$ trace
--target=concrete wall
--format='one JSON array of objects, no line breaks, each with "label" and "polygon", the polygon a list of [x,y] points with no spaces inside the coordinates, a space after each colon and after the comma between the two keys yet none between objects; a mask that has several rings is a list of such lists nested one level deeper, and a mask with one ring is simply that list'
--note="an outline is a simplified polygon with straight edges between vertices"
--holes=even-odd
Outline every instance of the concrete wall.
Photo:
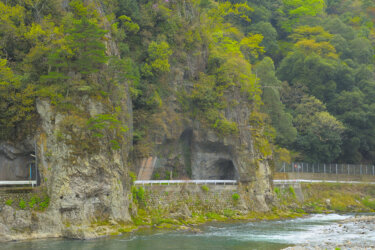
[{"label": "concrete wall", "polygon": [[[0,181],[3,180],[28,180],[30,176],[30,165],[34,160],[34,159],[28,156],[22,156],[17,158],[13,160],[9,159],[4,156],[0,154]],[[35,171],[33,167],[32,172],[32,177],[35,177]]]},{"label": "concrete wall", "polygon": [[[168,210],[172,212],[180,210],[181,206],[187,205],[191,212],[203,211],[204,210],[208,212],[219,212],[225,209],[237,210],[240,209],[243,202],[238,185],[204,185],[186,184],[184,185],[163,185],[143,186],[145,190],[145,202],[149,208],[155,209]],[[240,200],[233,200],[233,194],[240,194]]]},{"label": "concrete wall", "polygon": [[35,194],[38,194],[38,190],[27,187],[25,188],[6,188],[2,187],[4,188],[0,188],[0,210],[4,207],[7,201],[12,201],[12,206],[19,209],[19,202],[22,200],[26,202],[27,205],[28,203]]},{"label": "concrete wall", "polygon": [[[0,142],[0,180],[28,180],[30,176],[30,164],[34,162],[35,159],[30,155],[35,153],[31,150],[23,145],[13,145],[4,142]],[[35,167],[32,172],[32,174],[35,180]]]}]

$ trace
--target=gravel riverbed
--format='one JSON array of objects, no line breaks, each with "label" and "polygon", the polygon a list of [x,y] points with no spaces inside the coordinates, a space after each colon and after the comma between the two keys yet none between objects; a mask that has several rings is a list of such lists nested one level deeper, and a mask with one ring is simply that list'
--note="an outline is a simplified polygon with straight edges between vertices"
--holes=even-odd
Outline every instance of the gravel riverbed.
[{"label": "gravel riverbed", "polygon": [[351,217],[328,226],[322,227],[319,233],[313,238],[306,243],[286,248],[284,249],[290,250],[313,249],[360,249],[375,249],[375,216],[371,215],[372,216],[359,216]]}]

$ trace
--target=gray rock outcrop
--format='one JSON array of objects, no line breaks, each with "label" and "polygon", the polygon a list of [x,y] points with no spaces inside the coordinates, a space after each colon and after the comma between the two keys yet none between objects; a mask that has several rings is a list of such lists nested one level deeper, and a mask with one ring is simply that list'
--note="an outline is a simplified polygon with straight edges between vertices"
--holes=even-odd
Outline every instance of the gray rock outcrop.
[{"label": "gray rock outcrop", "polygon": [[[4,206],[0,212],[0,240],[12,240],[49,237],[64,237],[86,239],[109,234],[112,226],[118,223],[126,223],[130,221],[130,216],[128,210],[130,188],[127,163],[131,134],[130,129],[119,144],[123,146],[119,149],[111,149],[111,134],[106,134],[104,139],[98,140],[91,138],[91,131],[79,126],[81,118],[57,112],[48,100],[38,100],[37,105],[37,110],[40,116],[41,123],[36,138],[36,153],[41,179],[41,185],[38,189],[45,190],[49,197],[49,207],[43,212],[24,210],[16,210],[10,206]],[[94,102],[88,98],[82,98],[81,107],[91,118],[107,110],[100,102]],[[128,108],[126,100],[122,100],[124,112]],[[76,119],[72,124],[68,121],[72,119]],[[131,121],[126,121],[131,127]],[[96,227],[98,223],[102,227]]]},{"label": "gray rock outcrop", "polygon": [[[39,99],[36,104],[39,117],[38,130],[35,135],[35,149],[18,151],[10,146],[0,145],[0,160],[4,159],[17,165],[24,165],[28,163],[30,153],[35,153],[42,187],[49,196],[49,207],[43,212],[16,210],[9,206],[4,206],[0,212],[0,240],[6,240],[48,237],[64,237],[86,239],[110,234],[113,227],[117,224],[130,222],[129,206],[132,198],[130,194],[129,168],[138,171],[137,162],[152,162],[153,173],[141,174],[147,177],[159,174],[161,178],[224,179],[237,179],[240,183],[240,196],[244,198],[241,206],[243,210],[267,211],[269,202],[272,198],[270,175],[269,157],[262,155],[253,138],[249,118],[252,112],[252,105],[247,96],[237,86],[224,95],[228,103],[236,103],[220,111],[225,118],[237,124],[238,133],[224,136],[217,134],[213,129],[183,112],[178,99],[178,91],[191,89],[192,79],[196,78],[207,62],[207,51],[202,50],[198,56],[187,55],[185,65],[174,65],[161,83],[165,85],[171,95],[163,96],[163,108],[155,113],[145,115],[152,127],[143,135],[146,139],[138,143],[148,148],[144,154],[131,160],[129,154],[132,144],[133,111],[127,84],[119,84],[125,90],[119,91],[113,86],[108,86],[108,100],[100,101],[88,96],[75,96],[71,103],[76,111],[58,110],[49,100]],[[98,139],[88,127],[88,122],[95,120],[98,116],[111,113],[118,108],[121,110],[118,119],[127,126],[127,131],[123,136],[119,136],[111,129],[105,130]],[[119,53],[115,43],[108,34],[106,45],[108,55],[115,56]],[[191,213],[187,207],[178,212],[185,217],[190,217]],[[103,12],[98,6],[98,12],[104,16]],[[144,114],[137,114],[138,119]],[[135,207],[131,213],[136,214]]]},{"label": "gray rock outcrop", "polygon": [[[238,180],[244,188],[243,197],[247,197],[245,206],[251,210],[268,211],[268,205],[273,199],[271,179],[270,156],[265,156],[256,145],[252,133],[253,128],[250,122],[253,107],[246,94],[240,88],[236,87],[225,93],[226,103],[237,103],[229,106],[222,111],[225,118],[236,123],[238,130],[238,134],[220,135],[215,131],[182,111],[181,104],[175,97],[181,89],[189,90],[191,83],[185,77],[190,74],[197,75],[200,67],[193,67],[183,74],[178,74],[178,68],[172,68],[168,84],[172,94],[163,101],[163,111],[154,114],[148,119],[157,121],[148,131],[149,144],[154,146],[143,160],[150,159],[155,159],[153,178],[207,179],[227,179]],[[136,171],[140,171],[142,159],[138,162]],[[205,58],[195,59],[188,59],[192,61],[202,62]]]}]

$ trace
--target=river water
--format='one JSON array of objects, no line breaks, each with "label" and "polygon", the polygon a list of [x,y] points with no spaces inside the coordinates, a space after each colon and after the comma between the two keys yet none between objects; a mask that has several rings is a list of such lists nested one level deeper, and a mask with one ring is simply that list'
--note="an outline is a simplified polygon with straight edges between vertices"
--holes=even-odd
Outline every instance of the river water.
[{"label": "river water", "polygon": [[361,232],[362,228],[355,228],[356,223],[352,223],[342,224],[342,220],[354,217],[354,215],[344,215],[331,214],[327,215],[313,215],[303,218],[287,220],[232,223],[213,223],[199,227],[201,233],[171,231],[159,231],[139,232],[124,236],[108,237],[94,240],[82,241],[77,240],[55,239],[39,240],[24,242],[19,242],[1,243],[1,250],[10,249],[22,250],[25,249],[41,249],[68,250],[72,249],[95,250],[104,249],[108,250],[131,249],[150,249],[154,250],[163,249],[258,249],[280,249],[290,246],[308,244],[313,246],[321,244],[323,242],[337,244],[343,244],[347,242],[355,243],[359,245],[366,241],[366,246],[375,246],[375,230],[371,231]]}]

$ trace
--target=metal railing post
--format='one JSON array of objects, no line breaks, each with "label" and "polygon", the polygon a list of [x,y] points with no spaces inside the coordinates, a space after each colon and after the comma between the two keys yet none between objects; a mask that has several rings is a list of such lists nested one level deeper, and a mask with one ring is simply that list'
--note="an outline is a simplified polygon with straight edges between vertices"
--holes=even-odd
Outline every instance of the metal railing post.
[{"label": "metal railing post", "polygon": [[32,186],[33,188],[33,183],[31,182],[32,180],[32,166],[30,162],[29,167],[29,179]]},{"label": "metal railing post", "polygon": [[336,176],[338,174],[337,171],[338,170],[337,167],[337,163],[336,166]]},{"label": "metal railing post", "polygon": [[37,185],[37,181],[38,183],[37,178],[37,157],[36,146],[36,142],[34,142],[34,147],[35,161],[35,171],[36,177],[35,175],[36,183],[36,187]]},{"label": "metal railing post", "polygon": [[38,168],[36,162],[35,163],[35,174],[36,174],[35,178],[36,182],[36,187],[38,184]]}]

